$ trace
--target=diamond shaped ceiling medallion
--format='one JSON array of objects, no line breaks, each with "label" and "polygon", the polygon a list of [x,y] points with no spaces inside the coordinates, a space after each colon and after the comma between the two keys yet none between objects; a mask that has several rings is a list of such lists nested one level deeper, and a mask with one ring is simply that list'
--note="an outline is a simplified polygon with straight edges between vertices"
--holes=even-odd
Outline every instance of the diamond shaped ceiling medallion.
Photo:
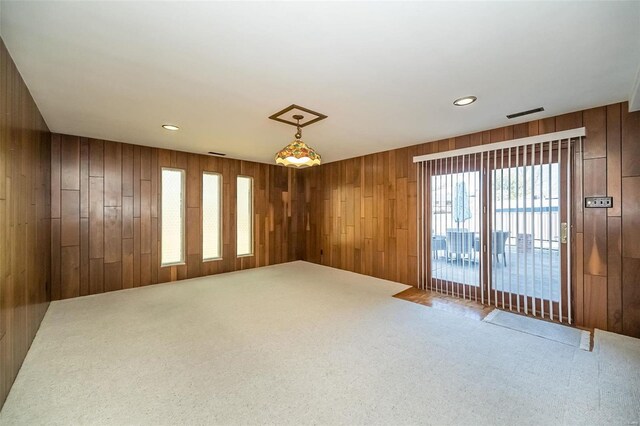
[{"label": "diamond shaped ceiling medallion", "polygon": [[295,136],[295,140],[286,146],[275,155],[275,162],[285,166],[299,168],[308,167],[321,164],[321,156],[314,149],[307,145],[301,140],[302,134],[302,128],[315,123],[328,117],[327,116],[309,109],[293,104],[292,105],[270,116],[269,118],[288,125],[296,126],[297,130]]}]

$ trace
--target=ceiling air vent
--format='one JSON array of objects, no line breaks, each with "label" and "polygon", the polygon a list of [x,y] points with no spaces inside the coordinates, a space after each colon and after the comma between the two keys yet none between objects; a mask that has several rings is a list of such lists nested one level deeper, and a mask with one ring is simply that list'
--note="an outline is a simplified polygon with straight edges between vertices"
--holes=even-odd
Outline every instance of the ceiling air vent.
[{"label": "ceiling air vent", "polygon": [[211,151],[209,152],[208,153],[208,154],[216,156],[226,156],[226,154],[224,153],[217,152]]},{"label": "ceiling air vent", "polygon": [[510,119],[516,118],[535,113],[544,111],[544,107],[539,107],[537,108],[520,112],[510,114],[506,116],[509,120]]}]

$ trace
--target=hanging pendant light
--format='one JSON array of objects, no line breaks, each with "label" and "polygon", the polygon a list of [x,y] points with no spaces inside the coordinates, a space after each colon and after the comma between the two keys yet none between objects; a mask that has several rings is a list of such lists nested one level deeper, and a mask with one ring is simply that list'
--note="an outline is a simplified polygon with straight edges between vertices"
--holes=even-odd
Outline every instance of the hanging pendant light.
[{"label": "hanging pendant light", "polygon": [[293,117],[297,122],[297,131],[295,135],[295,140],[286,146],[276,154],[275,159],[276,163],[286,166],[300,168],[309,167],[321,164],[321,156],[316,151],[301,140],[302,132],[299,121],[305,117],[301,115],[294,115]]}]

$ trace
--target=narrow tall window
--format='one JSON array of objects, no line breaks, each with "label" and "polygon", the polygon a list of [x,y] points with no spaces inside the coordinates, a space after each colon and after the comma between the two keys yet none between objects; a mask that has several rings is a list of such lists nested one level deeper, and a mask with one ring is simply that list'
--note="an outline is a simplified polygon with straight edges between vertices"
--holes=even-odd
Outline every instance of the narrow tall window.
[{"label": "narrow tall window", "polygon": [[247,256],[253,254],[253,192],[252,190],[253,178],[244,176],[238,176],[237,179],[237,238],[237,256]]},{"label": "narrow tall window", "polygon": [[162,169],[161,210],[162,217],[161,228],[161,265],[165,266],[184,263],[184,186],[185,179],[184,174],[184,170],[164,168]]},{"label": "narrow tall window", "polygon": [[203,260],[212,260],[222,258],[221,241],[221,207],[222,197],[221,199],[222,178],[220,174],[208,172],[203,172],[202,179],[202,246]]}]

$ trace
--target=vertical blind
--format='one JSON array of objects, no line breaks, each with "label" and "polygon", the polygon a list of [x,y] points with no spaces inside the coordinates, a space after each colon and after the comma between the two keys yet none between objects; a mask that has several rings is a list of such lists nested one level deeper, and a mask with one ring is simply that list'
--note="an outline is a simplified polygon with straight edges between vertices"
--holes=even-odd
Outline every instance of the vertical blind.
[{"label": "vertical blind", "polygon": [[571,261],[570,257],[571,237],[571,194],[573,178],[572,167],[574,155],[581,156],[585,128],[416,157],[418,189],[417,217],[418,241],[418,287],[527,314],[571,323]]}]

